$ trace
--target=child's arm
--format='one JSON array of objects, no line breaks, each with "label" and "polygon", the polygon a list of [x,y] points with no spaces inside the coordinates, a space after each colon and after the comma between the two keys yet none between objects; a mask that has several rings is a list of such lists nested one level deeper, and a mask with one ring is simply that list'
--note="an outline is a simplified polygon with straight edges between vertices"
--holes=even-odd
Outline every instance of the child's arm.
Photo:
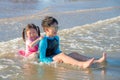
[{"label": "child's arm", "polygon": [[30,47],[33,47],[38,44],[38,43],[43,37],[44,36],[40,36],[40,37],[36,39],[36,40],[29,44]]}]

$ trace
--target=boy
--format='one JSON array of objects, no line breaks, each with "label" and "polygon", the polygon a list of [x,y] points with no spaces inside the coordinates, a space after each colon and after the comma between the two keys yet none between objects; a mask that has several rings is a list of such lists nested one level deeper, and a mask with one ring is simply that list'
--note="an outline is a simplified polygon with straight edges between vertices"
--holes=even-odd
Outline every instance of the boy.
[{"label": "boy", "polygon": [[79,66],[81,68],[88,68],[93,62],[97,62],[98,61],[94,61],[94,58],[90,59],[88,59],[88,58],[84,56],[84,60],[86,61],[81,61],[76,58],[78,58],[77,56],[79,55],[80,57],[82,56],[78,54],[76,53],[72,55],[71,56],[71,57],[65,54],[60,50],[59,43],[59,36],[57,36],[58,26],[58,21],[54,18],[50,16],[48,16],[42,21],[42,25],[41,23],[43,29],[45,33],[45,34],[44,38],[40,41],[39,46],[39,52],[40,58],[39,60],[44,63],[48,63],[53,61],[57,62],[61,62],[73,65]]}]

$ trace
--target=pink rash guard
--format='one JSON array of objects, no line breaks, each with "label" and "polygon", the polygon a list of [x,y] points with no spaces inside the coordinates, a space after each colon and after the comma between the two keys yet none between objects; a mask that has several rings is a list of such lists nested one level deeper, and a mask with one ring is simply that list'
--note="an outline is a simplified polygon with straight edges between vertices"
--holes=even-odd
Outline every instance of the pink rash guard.
[{"label": "pink rash guard", "polygon": [[38,44],[33,47],[30,47],[29,44],[30,44],[34,41],[32,40],[27,39],[26,42],[26,50],[24,51],[25,50],[21,50],[20,49],[19,54],[25,57],[27,57],[33,53],[38,51]]}]

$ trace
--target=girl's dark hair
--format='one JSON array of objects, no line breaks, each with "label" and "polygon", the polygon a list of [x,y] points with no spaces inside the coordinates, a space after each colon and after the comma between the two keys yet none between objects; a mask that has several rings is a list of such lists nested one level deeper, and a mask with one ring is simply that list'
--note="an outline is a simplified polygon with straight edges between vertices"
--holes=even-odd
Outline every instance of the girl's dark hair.
[{"label": "girl's dark hair", "polygon": [[23,29],[22,36],[23,40],[26,41],[26,32],[30,29],[35,29],[37,32],[39,37],[40,35],[40,28],[34,24],[29,24]]},{"label": "girl's dark hair", "polygon": [[45,29],[45,27],[52,27],[50,26],[54,24],[54,23],[58,24],[58,22],[55,18],[50,16],[46,16],[42,21],[41,26],[42,24],[43,29]]}]

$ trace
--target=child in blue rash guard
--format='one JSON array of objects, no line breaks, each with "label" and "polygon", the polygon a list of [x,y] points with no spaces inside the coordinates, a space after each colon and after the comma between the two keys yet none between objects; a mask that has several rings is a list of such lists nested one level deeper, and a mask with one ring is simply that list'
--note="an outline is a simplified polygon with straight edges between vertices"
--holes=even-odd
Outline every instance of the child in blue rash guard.
[{"label": "child in blue rash guard", "polygon": [[[48,63],[53,61],[52,57],[53,59],[53,55],[54,56],[60,53],[61,53],[61,52],[58,46],[59,46],[59,42],[57,41],[59,41],[59,37],[58,36],[50,37],[49,37],[45,35],[43,40],[41,41],[39,45],[40,55],[40,61],[43,62]],[[44,45],[43,46],[43,44],[44,44]]]},{"label": "child in blue rash guard", "polygon": [[79,66],[81,68],[88,68],[92,63],[96,62],[100,63],[104,61],[105,61],[106,57],[106,55],[104,52],[102,58],[98,59],[99,60],[94,60],[94,58],[89,59],[88,57],[80,55],[79,54],[74,52],[74,53],[69,54],[71,55],[67,55],[61,51],[59,45],[60,47],[59,42],[59,36],[57,36],[58,26],[58,21],[54,18],[50,16],[46,16],[48,17],[44,17],[46,18],[42,20],[42,24],[41,24],[45,33],[45,34],[44,38],[40,41],[39,46],[39,57],[40,55],[39,61],[43,62],[44,63],[49,63],[54,61],[57,62],[62,62],[68,64]]}]

